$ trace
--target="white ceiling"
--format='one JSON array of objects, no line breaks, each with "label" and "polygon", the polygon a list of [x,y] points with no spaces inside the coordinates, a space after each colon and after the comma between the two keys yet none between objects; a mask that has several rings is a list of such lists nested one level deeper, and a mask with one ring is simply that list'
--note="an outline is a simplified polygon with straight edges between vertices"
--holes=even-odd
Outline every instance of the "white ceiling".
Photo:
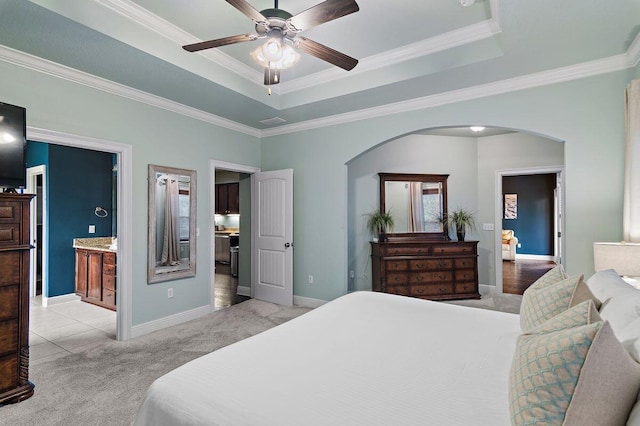
[{"label": "white ceiling", "polygon": [[[633,67],[640,58],[639,30],[640,0],[534,0],[480,0],[466,8],[456,0],[358,0],[360,11],[303,32],[304,36],[359,59],[359,64],[350,73],[304,53],[298,65],[282,72],[282,81],[269,96],[263,82],[262,69],[250,59],[249,52],[259,46],[259,40],[195,53],[184,52],[181,45],[255,31],[250,19],[223,0],[89,0],[75,1],[43,0],[0,0],[0,59],[44,58],[49,72],[167,108],[259,137],[468,99]],[[279,0],[279,7],[294,15],[317,4],[318,0]],[[248,0],[258,10],[274,7],[271,0]],[[259,121],[276,117],[285,121],[269,126]]]}]

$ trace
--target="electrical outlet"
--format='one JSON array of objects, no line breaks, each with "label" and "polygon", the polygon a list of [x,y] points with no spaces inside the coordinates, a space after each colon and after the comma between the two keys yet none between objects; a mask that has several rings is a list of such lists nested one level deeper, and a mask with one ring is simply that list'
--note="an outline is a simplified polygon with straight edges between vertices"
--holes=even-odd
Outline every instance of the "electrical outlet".
[{"label": "electrical outlet", "polygon": [[521,243],[518,243],[517,246],[517,248],[521,248]]},{"label": "electrical outlet", "polygon": [[308,278],[308,284],[313,284],[313,275],[309,275]]},{"label": "electrical outlet", "polygon": [[351,270],[350,269],[349,275],[351,279],[355,278],[355,271]]},{"label": "electrical outlet", "polygon": [[168,298],[173,298],[173,288],[168,288]]},{"label": "electrical outlet", "polygon": [[88,232],[88,233],[92,234],[96,232],[95,225],[89,225]]}]

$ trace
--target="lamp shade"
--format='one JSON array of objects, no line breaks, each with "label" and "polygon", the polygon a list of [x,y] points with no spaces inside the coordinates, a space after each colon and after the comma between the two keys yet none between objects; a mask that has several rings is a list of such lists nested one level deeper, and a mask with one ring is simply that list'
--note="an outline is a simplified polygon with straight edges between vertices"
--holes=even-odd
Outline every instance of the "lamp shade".
[{"label": "lamp shade", "polygon": [[640,244],[636,243],[624,243],[596,242],[593,244],[594,256],[594,266],[596,272],[608,269],[614,269],[620,276],[636,277],[640,277]]}]

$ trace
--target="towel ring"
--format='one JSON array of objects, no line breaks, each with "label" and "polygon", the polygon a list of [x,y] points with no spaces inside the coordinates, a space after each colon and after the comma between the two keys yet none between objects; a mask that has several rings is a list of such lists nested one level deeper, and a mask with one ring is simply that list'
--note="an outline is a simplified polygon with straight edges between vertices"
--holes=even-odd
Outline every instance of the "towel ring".
[{"label": "towel ring", "polygon": [[95,215],[99,217],[103,218],[108,216],[108,212],[104,209],[101,207],[96,207],[95,210]]}]

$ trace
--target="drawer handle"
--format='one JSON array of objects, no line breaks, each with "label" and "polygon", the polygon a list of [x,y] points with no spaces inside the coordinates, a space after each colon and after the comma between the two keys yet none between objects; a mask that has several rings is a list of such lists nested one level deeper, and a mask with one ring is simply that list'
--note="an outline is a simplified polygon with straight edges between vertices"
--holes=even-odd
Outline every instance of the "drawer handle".
[{"label": "drawer handle", "polygon": [[418,288],[420,289],[416,289],[416,292],[419,294],[424,294],[424,289]]},{"label": "drawer handle", "polygon": [[416,267],[420,269],[423,269],[425,265],[421,263],[417,263],[419,264],[416,264]]},{"label": "drawer handle", "polygon": [[440,293],[447,293],[448,291],[448,289],[446,288],[439,288]]},{"label": "drawer handle", "polygon": [[438,267],[442,268],[447,266],[445,262],[441,261],[438,263]]}]

